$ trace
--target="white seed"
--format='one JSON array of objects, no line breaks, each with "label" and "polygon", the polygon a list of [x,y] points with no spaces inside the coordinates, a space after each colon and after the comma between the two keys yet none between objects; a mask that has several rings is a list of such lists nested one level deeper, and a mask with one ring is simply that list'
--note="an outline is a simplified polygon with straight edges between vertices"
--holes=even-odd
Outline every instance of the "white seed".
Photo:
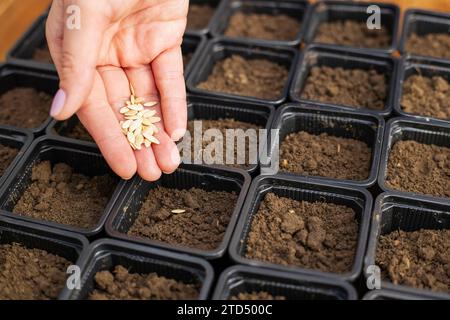
[{"label": "white seed", "polygon": [[122,107],[119,112],[122,114],[125,114],[129,112],[131,110],[127,107]]},{"label": "white seed", "polygon": [[142,120],[140,119],[136,119],[138,120],[134,120],[132,124],[131,124],[129,129],[130,131],[134,131],[139,127],[142,125]]},{"label": "white seed", "polygon": [[158,145],[161,143],[159,141],[156,137],[152,136],[148,136],[150,137],[146,137],[150,142]]},{"label": "white seed", "polygon": [[140,104],[132,104],[134,105],[130,105],[129,108],[129,109],[137,111],[141,111],[144,110],[144,106]]},{"label": "white seed", "polygon": [[151,122],[150,123],[154,124],[152,123],[157,123],[161,121],[161,118],[159,117],[151,117],[147,119]]},{"label": "white seed", "polygon": [[134,116],[126,116],[125,119],[130,120],[136,120],[140,118],[136,115],[132,115]]},{"label": "white seed", "polygon": [[145,139],[144,142],[146,148],[149,148],[151,146],[151,142],[149,140]]},{"label": "white seed", "polygon": [[143,106],[148,107],[152,107],[158,104],[158,102],[147,102],[143,104],[145,105]]},{"label": "white seed", "polygon": [[141,146],[143,144],[144,140],[144,138],[142,134],[138,134],[136,135],[135,133],[135,143],[137,146]]},{"label": "white seed", "polygon": [[137,114],[138,112],[136,110],[132,110],[128,109],[130,110],[123,114],[126,116],[132,116]]},{"label": "white seed", "polygon": [[134,144],[135,142],[135,137],[134,135],[130,130],[127,134],[127,138],[130,143]]},{"label": "white seed", "polygon": [[155,114],[156,116],[156,111],[154,110],[144,110],[143,113],[143,117],[145,118],[149,118],[154,116]]},{"label": "white seed", "polygon": [[180,214],[186,212],[186,210],[180,209],[177,209],[170,211],[175,214]]},{"label": "white seed", "polygon": [[128,120],[122,123],[122,129],[128,129],[132,123],[132,120]]}]

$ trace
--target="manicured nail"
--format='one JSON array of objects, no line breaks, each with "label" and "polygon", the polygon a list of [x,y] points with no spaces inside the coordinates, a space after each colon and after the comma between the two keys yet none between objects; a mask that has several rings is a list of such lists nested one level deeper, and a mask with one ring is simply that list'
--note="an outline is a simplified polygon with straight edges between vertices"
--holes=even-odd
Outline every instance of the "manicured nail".
[{"label": "manicured nail", "polygon": [[65,92],[61,89],[59,89],[54,98],[52,104],[50,112],[50,115],[53,117],[57,116],[62,110],[65,103],[66,97],[66,96]]},{"label": "manicured nail", "polygon": [[186,129],[177,129],[172,133],[171,138],[174,141],[178,141],[183,138],[186,132]]}]

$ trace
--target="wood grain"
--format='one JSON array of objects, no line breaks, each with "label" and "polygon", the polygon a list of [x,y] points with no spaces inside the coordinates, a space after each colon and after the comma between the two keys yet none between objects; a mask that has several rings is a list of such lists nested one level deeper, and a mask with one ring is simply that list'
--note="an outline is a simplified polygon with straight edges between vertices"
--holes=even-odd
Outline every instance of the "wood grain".
[{"label": "wood grain", "polygon": [[6,54],[20,37],[31,25],[35,21],[37,17],[41,15],[51,3],[51,0],[0,0],[0,61],[2,61],[6,58]]}]

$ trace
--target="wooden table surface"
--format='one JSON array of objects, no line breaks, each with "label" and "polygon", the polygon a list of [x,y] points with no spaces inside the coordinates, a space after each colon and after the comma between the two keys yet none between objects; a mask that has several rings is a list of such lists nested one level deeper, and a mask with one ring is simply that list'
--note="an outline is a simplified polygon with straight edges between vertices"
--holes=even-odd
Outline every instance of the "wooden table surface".
[{"label": "wooden table surface", "polygon": [[[37,17],[41,15],[50,4],[52,0],[0,0],[0,61],[4,60],[8,51],[20,37],[30,26],[35,21]],[[433,10],[437,10],[450,12],[450,0],[376,0],[376,2],[396,3],[404,10],[411,8],[421,8]],[[315,0],[310,0],[311,2],[315,2]],[[360,0],[364,1],[368,0]]]}]

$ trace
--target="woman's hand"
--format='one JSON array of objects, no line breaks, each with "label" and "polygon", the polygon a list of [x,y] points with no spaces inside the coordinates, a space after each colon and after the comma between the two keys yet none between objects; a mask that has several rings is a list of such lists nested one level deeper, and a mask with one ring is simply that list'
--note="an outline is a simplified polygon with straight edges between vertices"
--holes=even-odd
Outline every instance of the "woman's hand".
[{"label": "woman's hand", "polygon": [[[137,172],[144,179],[152,181],[156,180],[161,176],[161,172],[171,173],[179,166],[180,158],[175,142],[182,138],[185,132],[187,119],[186,98],[181,47],[188,8],[188,0],[54,0],[48,17],[46,34],[51,53],[60,77],[60,89],[56,95],[52,106],[51,115],[58,120],[64,120],[76,113],[96,142],[109,165],[122,178],[129,179]],[[162,144],[133,151],[120,129],[119,122],[122,118],[118,111],[130,97],[130,82],[133,86],[137,96],[149,101],[161,101],[156,110],[163,120],[158,125],[160,130],[155,136]],[[69,16],[78,12],[66,12],[70,6],[78,6],[80,17]],[[76,28],[76,17],[82,23]],[[73,19],[70,26],[66,24],[69,18]]]}]

